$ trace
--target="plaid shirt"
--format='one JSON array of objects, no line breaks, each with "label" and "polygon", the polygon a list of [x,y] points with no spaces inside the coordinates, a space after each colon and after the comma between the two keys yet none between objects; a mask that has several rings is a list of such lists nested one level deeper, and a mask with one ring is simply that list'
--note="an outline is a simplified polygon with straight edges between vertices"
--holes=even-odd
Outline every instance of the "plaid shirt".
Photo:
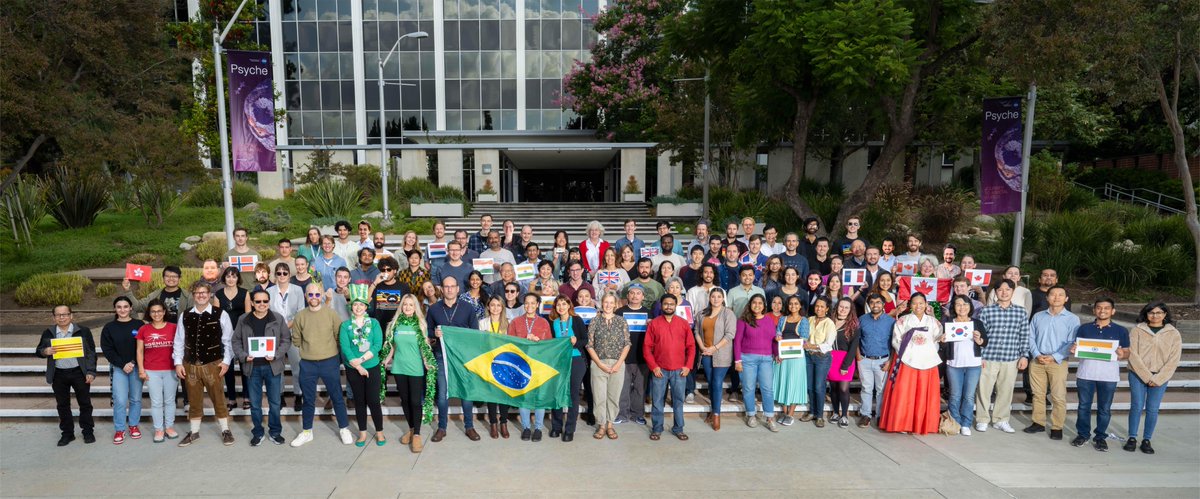
[{"label": "plaid shirt", "polygon": [[481,253],[487,249],[488,249],[487,240],[488,234],[472,233],[469,237],[467,245],[467,249],[475,251],[477,253]]},{"label": "plaid shirt", "polygon": [[997,304],[992,304],[981,309],[978,313],[978,318],[984,325],[988,334],[988,341],[986,346],[982,348],[982,358],[987,361],[1010,362],[1029,355],[1029,348],[1030,328],[1025,307],[1013,304],[1004,309]]}]

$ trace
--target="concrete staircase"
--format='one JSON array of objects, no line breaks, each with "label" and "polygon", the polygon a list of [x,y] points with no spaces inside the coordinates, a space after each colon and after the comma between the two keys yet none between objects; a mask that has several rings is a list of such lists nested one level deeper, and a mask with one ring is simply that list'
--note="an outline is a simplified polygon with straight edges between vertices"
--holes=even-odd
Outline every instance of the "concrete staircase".
[{"label": "concrete staircase", "polygon": [[[5,325],[0,336],[0,418],[56,418],[55,401],[50,387],[44,382],[45,360],[35,357],[34,350],[41,332],[46,326],[15,326]],[[1200,411],[1200,334],[1185,332],[1183,359],[1175,377],[1171,382],[1162,406],[1162,410]],[[110,367],[103,355],[99,355],[99,374],[92,387],[95,416],[111,417],[110,400],[111,389],[108,374]],[[111,319],[111,313],[76,313],[77,320],[92,329],[98,343],[100,330],[103,324]],[[1122,377],[1112,408],[1121,412],[1129,409],[1129,391],[1123,368]],[[695,403],[684,405],[688,413],[709,413],[709,404],[706,397],[697,394]],[[393,393],[384,404],[384,414],[398,416],[402,412]],[[1029,410],[1018,378],[1014,410]],[[1069,410],[1075,410],[1076,404],[1075,382],[1073,377],[1068,383]],[[742,403],[725,400],[722,412],[743,413]],[[285,401],[290,404],[292,387],[290,383],[291,366],[288,366],[284,382]],[[289,406],[281,411],[282,416],[299,416]],[[852,385],[856,403],[850,409],[856,410],[858,384],[856,380]],[[248,411],[238,408],[231,412],[236,416],[248,415]],[[13,318],[14,312],[6,312],[0,319]],[[698,386],[703,389],[708,388],[703,380],[698,380]],[[150,407],[147,395],[143,400],[143,408]],[[329,413],[318,406],[317,415]],[[181,403],[177,409],[180,416],[184,414]],[[452,412],[461,410],[456,404],[452,404]],[[1077,363],[1072,361],[1070,365],[1073,374]],[[206,414],[212,414],[212,407],[206,407]],[[319,384],[320,389],[324,394],[324,386]]]},{"label": "concrete staircase", "polygon": [[637,236],[644,240],[656,240],[658,236],[654,225],[660,220],[667,220],[673,224],[679,222],[695,223],[695,220],[660,218],[653,216],[650,208],[643,203],[475,203],[470,213],[462,218],[445,219],[448,234],[460,228],[474,234],[479,230],[479,217],[485,214],[492,214],[494,222],[493,228],[501,231],[503,220],[513,220],[518,232],[523,224],[532,225],[535,240],[540,246],[552,243],[555,230],[566,230],[571,244],[575,246],[586,237],[586,225],[594,219],[602,223],[605,229],[604,240],[613,241],[623,236],[624,221],[631,218],[637,222]]}]

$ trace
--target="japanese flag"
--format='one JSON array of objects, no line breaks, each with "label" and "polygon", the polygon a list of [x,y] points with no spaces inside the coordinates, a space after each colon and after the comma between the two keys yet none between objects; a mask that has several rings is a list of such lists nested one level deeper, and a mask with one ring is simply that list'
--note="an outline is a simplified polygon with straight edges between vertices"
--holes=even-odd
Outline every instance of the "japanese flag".
[{"label": "japanese flag", "polygon": [[966,270],[966,276],[972,286],[986,287],[990,285],[992,270],[975,269],[975,270]]}]

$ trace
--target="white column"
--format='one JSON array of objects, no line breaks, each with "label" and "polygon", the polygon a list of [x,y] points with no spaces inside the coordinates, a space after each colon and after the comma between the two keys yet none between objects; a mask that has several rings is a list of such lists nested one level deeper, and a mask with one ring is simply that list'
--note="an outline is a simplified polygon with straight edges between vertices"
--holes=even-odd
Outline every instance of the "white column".
[{"label": "white column", "polygon": [[401,179],[428,178],[427,151],[422,149],[413,150],[409,149],[404,151],[400,159],[400,173]]},{"label": "white column", "polygon": [[[367,122],[365,96],[365,79],[363,29],[363,10],[361,2],[349,2],[351,6],[351,15],[354,89],[355,95],[355,110],[356,144],[363,147],[356,152],[356,164],[366,164],[365,149],[367,145]],[[379,126],[385,126],[382,122]]]},{"label": "white column", "polygon": [[434,27],[433,38],[435,54],[435,103],[436,109],[435,130],[443,132],[446,128],[446,109],[445,78],[444,9],[442,1],[434,0],[433,5]]},{"label": "white column", "polygon": [[438,172],[439,186],[446,186],[464,190],[463,163],[463,151],[460,149],[437,149],[438,163]]},{"label": "white column", "polygon": [[[646,181],[646,170],[645,166],[646,158],[646,149],[631,149],[621,149],[621,163],[620,167],[621,175],[620,183],[618,189],[621,194],[620,199],[623,201],[645,201]],[[638,186],[640,193],[632,194],[626,194],[625,190],[631,176],[634,178]]]},{"label": "white column", "polygon": [[[273,85],[276,92],[275,109],[286,109],[285,86],[285,59],[283,53],[282,16],[280,2],[270,2],[268,6],[268,12],[271,34],[271,53],[273,81]],[[276,149],[276,172],[258,172],[258,189],[260,196],[271,199],[282,199],[284,195],[285,184],[284,180],[285,174],[284,169],[288,163],[289,152]],[[277,122],[275,128],[275,138],[276,145],[288,145],[288,132],[286,118]]]},{"label": "white column", "polygon": [[[474,152],[475,168],[476,190],[482,189],[486,182],[490,180],[494,190],[501,196],[509,186],[502,186],[500,182],[500,157],[499,150],[495,149],[476,149]],[[491,173],[485,174],[484,172],[485,168],[489,168]]]},{"label": "white column", "polygon": [[671,162],[672,151],[662,151],[657,158],[657,171],[658,195],[663,196],[670,196],[675,194],[682,186],[682,164]]},{"label": "white column", "polygon": [[517,130],[525,131],[527,126],[526,115],[527,105],[525,91],[526,82],[525,67],[526,56],[525,49],[525,0],[516,0],[516,18],[515,22],[516,48],[516,84],[517,90],[516,94]]}]

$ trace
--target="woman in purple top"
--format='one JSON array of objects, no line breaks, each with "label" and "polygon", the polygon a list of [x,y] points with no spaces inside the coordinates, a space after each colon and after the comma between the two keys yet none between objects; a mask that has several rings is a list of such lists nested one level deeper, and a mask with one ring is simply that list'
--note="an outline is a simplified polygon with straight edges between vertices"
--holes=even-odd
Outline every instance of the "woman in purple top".
[{"label": "woman in purple top", "polygon": [[756,427],[759,423],[756,408],[754,392],[756,387],[761,391],[762,396],[764,427],[773,432],[779,431],[774,420],[773,385],[773,363],[778,360],[778,349],[776,320],[766,312],[766,302],[762,295],[758,294],[752,296],[738,321],[734,342],[734,367],[736,371],[745,373],[742,377],[742,387],[747,427]]}]

